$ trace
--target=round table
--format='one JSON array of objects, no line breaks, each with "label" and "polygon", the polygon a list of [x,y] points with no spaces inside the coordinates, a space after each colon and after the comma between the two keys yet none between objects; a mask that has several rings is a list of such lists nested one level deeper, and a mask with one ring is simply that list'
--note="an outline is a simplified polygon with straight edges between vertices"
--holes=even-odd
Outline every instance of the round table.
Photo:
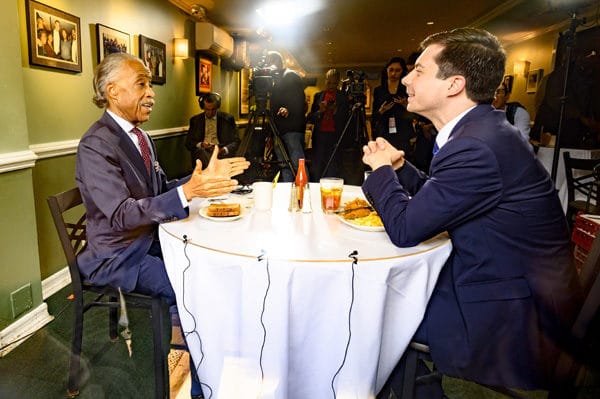
[{"label": "round table", "polygon": [[[448,235],[442,234],[412,248],[396,248],[384,232],[363,231],[342,223],[336,215],[324,214],[320,208],[320,195],[317,183],[310,186],[312,213],[287,212],[291,184],[279,183],[274,191],[273,208],[269,211],[254,211],[252,195],[240,196],[230,195],[226,202],[240,202],[243,208],[242,217],[233,221],[215,221],[199,216],[199,209],[209,204],[208,200],[193,200],[188,219],[161,225],[159,231],[166,267],[175,292],[182,326],[207,397],[220,398],[256,397],[269,398],[322,398],[341,397],[371,398],[380,389],[404,351],[421,320],[438,275],[452,248]],[[363,196],[359,186],[344,186],[343,202]]]}]

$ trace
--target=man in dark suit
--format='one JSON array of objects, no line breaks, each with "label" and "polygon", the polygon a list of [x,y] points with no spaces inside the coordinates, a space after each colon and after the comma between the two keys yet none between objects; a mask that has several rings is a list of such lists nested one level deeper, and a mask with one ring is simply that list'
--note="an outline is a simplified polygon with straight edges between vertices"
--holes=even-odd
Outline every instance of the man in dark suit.
[{"label": "man in dark suit", "polygon": [[[157,159],[153,141],[138,127],[148,119],[154,105],[154,93],[151,86],[151,72],[138,57],[124,53],[115,53],[106,56],[96,69],[94,79],[95,94],[93,101],[100,108],[107,108],[101,118],[91,126],[81,139],[78,147],[76,169],[76,180],[81,192],[86,211],[87,248],[78,256],[78,264],[84,279],[93,283],[160,297],[168,304],[175,305],[175,296],[164,265],[157,233],[159,223],[188,217],[189,203],[194,197],[211,197],[229,193],[238,183],[230,177],[242,172],[250,165],[242,158],[217,159],[217,145],[206,170],[199,161],[192,175],[179,181],[167,181]],[[201,395],[201,390],[196,380],[192,387],[193,397]]]},{"label": "man in dark suit", "polygon": [[242,157],[218,161],[214,155],[206,171],[202,171],[200,162],[192,175],[180,181],[167,181],[158,161],[152,139],[137,127],[147,121],[154,105],[154,93],[151,86],[151,74],[140,59],[129,54],[109,55],[97,67],[94,79],[95,94],[94,101],[97,106],[106,109],[102,117],[89,128],[80,141],[77,154],[76,179],[82,194],[87,216],[87,248],[79,255],[78,262],[84,278],[98,284],[119,287],[127,291],[135,291],[164,297],[167,302],[174,303],[174,297],[162,261],[156,232],[159,223],[188,217],[188,203],[192,198],[216,196],[230,192],[238,183],[230,177],[242,172],[249,165]]},{"label": "man in dark suit", "polygon": [[407,87],[409,111],[418,113],[431,120],[438,132],[429,177],[404,160],[404,154],[380,138],[364,147],[363,161],[374,170],[363,186],[363,191],[380,215],[390,239],[401,248],[411,246],[447,230],[453,242],[453,252],[442,270],[415,339],[428,344],[435,364],[443,374],[490,385],[535,389],[549,387],[558,353],[565,341],[580,299],[575,270],[569,266],[569,236],[564,215],[552,181],[516,128],[507,121],[505,115],[490,105],[504,73],[505,53],[496,37],[483,30],[464,28],[429,36],[422,44],[424,51],[417,61],[415,69],[401,81]]},{"label": "man in dark suit", "polygon": [[190,120],[190,125],[185,145],[187,149],[191,152],[192,162],[194,166],[197,159],[201,160],[203,165],[207,165],[216,144],[220,147],[219,154],[219,158],[230,157],[234,155],[240,143],[240,139],[236,129],[235,120],[232,114],[220,111],[221,101],[220,95],[216,93],[211,93],[199,98],[199,105],[204,112],[194,116]]}]

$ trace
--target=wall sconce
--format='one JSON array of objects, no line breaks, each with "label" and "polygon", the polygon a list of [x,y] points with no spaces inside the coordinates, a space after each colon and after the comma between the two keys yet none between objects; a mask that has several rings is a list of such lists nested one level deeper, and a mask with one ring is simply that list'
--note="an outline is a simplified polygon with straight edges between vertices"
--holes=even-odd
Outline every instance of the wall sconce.
[{"label": "wall sconce", "polygon": [[189,54],[189,50],[188,39],[182,38],[174,38],[174,57],[179,58],[188,58]]},{"label": "wall sconce", "polygon": [[525,60],[520,60],[522,61],[516,61],[513,66],[513,71],[514,75],[526,77],[528,75],[530,68],[530,62]]}]

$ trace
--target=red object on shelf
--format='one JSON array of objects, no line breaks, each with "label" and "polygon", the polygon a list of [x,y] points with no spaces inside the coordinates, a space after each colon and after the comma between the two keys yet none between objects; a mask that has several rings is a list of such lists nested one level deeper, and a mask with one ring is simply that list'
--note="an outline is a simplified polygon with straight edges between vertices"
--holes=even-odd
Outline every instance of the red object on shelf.
[{"label": "red object on shelf", "polygon": [[576,216],[575,224],[573,230],[571,239],[573,243],[585,250],[588,251],[590,250],[594,239],[600,227],[600,219],[592,218],[588,217],[591,215],[582,214]]},{"label": "red object on shelf", "polygon": [[578,274],[581,270],[582,266],[585,261],[592,246],[593,242],[600,227],[600,218],[591,215],[583,214],[576,215],[576,218],[571,239],[575,245],[573,251],[575,267],[576,267]]}]

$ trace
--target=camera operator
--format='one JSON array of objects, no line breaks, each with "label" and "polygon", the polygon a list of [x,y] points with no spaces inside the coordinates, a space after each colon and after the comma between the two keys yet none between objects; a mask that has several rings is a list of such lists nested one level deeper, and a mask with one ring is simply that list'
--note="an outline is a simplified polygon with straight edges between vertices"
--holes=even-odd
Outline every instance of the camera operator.
[{"label": "camera operator", "polygon": [[344,127],[349,114],[349,101],[346,95],[338,88],[340,81],[340,73],[335,69],[329,69],[326,73],[325,77],[326,81],[326,90],[316,93],[313,100],[311,110],[307,117],[308,122],[313,123],[314,127],[312,138],[312,153],[310,169],[310,174],[313,181],[319,181],[320,176],[333,176],[338,177],[342,176],[342,164],[341,149],[337,151],[330,164],[327,171],[324,170],[330,157],[332,156],[335,146],[343,132]]},{"label": "camera operator", "polygon": [[[274,75],[278,77],[275,79],[270,98],[270,108],[273,115],[273,121],[281,137],[293,166],[297,171],[298,159],[305,157],[304,153],[305,117],[305,103],[304,84],[301,77],[294,71],[284,67],[284,62],[281,54],[275,51],[269,51],[265,60],[266,64],[274,67]],[[294,173],[285,164],[281,172],[281,181],[290,182],[294,180]],[[285,160],[281,151],[276,145],[275,150],[279,162]]]},{"label": "camera operator", "polygon": [[372,117],[375,127],[373,130],[374,137],[383,137],[396,148],[405,151],[407,158],[411,159],[412,148],[411,141],[415,135],[412,125],[413,115],[406,110],[407,100],[406,88],[400,82],[401,78],[405,76],[407,72],[405,61],[399,57],[394,57],[388,61],[382,74],[381,85],[374,89],[373,98],[373,113]]}]

